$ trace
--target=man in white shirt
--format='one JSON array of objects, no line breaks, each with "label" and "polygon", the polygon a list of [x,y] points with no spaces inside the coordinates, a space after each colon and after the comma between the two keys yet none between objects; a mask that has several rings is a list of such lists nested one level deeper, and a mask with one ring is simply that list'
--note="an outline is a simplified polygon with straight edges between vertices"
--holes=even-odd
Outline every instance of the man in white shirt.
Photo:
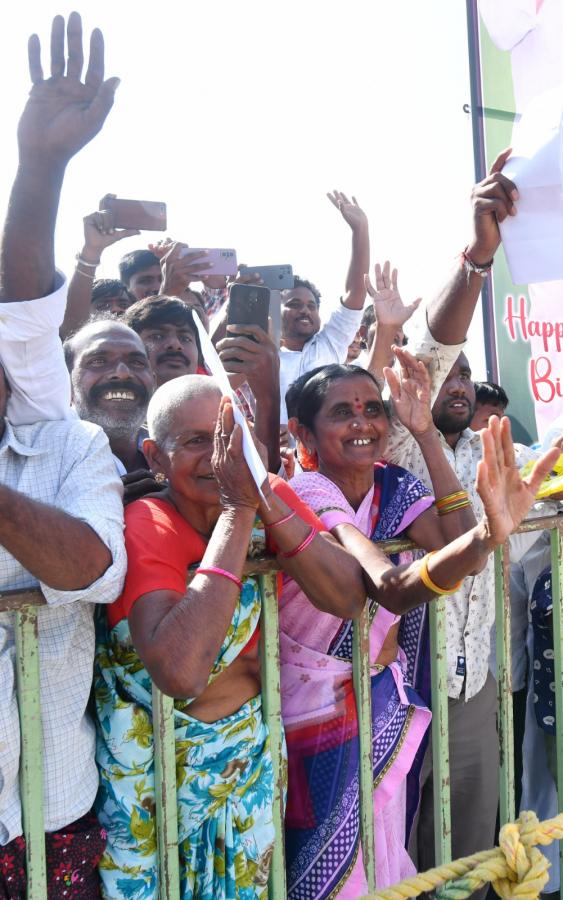
[{"label": "man in white shirt", "polygon": [[[99,131],[111,107],[117,79],[103,80],[103,40],[100,31],[93,32],[86,83],[82,84],[82,28],[79,14],[72,13],[68,21],[68,61],[64,54],[64,19],[55,17],[51,35],[51,78],[43,79],[38,38],[34,35],[29,42],[29,64],[33,87],[18,127],[19,166],[11,194],[0,250],[0,356],[8,379],[0,378],[0,592],[40,586],[47,604],[38,613],[44,782],[44,807],[50,896],[63,897],[71,882],[84,898],[99,896],[96,866],[105,840],[91,809],[99,782],[94,759],[95,728],[86,711],[91,687],[94,646],[93,604],[112,602],[121,592],[126,566],[123,532],[122,489],[104,433],[96,426],[71,417],[69,381],[58,334],[66,291],[54,267],[54,225],[66,163]],[[15,683],[14,613],[0,612],[0,734],[0,894],[21,897],[26,892],[25,858],[18,776],[20,760],[19,720]]]},{"label": "man in white shirt", "polygon": [[290,385],[299,377],[317,366],[345,362],[349,347],[360,326],[366,294],[364,276],[369,270],[369,230],[367,217],[354,198],[350,201],[341,192],[335,192],[328,197],[340,212],[352,231],[352,254],[346,282],[346,295],[322,327],[319,314],[320,294],[314,285],[296,277],[294,288],[282,292],[282,332],[280,352],[280,423],[286,426],[288,418],[285,403],[285,394]]}]

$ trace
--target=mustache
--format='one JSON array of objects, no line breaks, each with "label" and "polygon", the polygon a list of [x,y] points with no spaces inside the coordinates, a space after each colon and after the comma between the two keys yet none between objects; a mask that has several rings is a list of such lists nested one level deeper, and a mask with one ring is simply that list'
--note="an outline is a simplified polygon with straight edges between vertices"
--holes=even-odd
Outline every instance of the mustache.
[{"label": "mustache", "polygon": [[149,397],[149,391],[143,386],[131,381],[122,381],[117,384],[114,382],[94,386],[89,393],[89,399],[93,402],[99,401],[103,395],[109,391],[129,391],[133,393],[138,401],[143,404],[148,403]]},{"label": "mustache", "polygon": [[191,362],[185,354],[180,351],[166,351],[157,356],[156,362],[159,364],[167,361],[168,360],[174,360],[178,359],[184,362],[184,364],[188,367]]}]

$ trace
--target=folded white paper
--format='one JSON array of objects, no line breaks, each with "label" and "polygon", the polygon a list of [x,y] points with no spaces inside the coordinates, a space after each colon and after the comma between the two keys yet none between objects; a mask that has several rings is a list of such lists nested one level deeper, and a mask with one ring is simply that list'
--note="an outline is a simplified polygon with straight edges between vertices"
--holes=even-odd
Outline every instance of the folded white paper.
[{"label": "folded white paper", "polygon": [[513,151],[502,172],[515,183],[520,194],[516,204],[517,214],[506,219],[499,227],[512,279],[515,284],[526,284],[563,279],[563,86],[541,94],[531,102],[514,128],[512,145]]},{"label": "folded white paper", "polygon": [[234,420],[242,427],[243,449],[243,454],[262,499],[264,499],[261,487],[267,477],[267,473],[254,443],[246,420],[242,412],[237,405],[234,396],[227,374],[212,342],[204,328],[198,315],[194,314],[193,319],[197,327],[203,359],[209,370],[218,383],[223,395],[229,397],[233,402]]}]

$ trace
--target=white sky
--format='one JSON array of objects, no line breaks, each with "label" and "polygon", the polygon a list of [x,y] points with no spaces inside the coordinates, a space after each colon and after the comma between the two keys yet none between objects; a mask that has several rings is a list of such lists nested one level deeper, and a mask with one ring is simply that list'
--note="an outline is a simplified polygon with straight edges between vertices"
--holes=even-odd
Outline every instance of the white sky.
[{"label": "white sky", "polygon": [[[469,194],[473,179],[471,124],[461,107],[469,100],[465,0],[247,0],[170,0],[166,5],[140,0],[84,0],[79,6],[86,32],[101,26],[106,40],[106,74],[122,78],[115,105],[100,136],[69,165],[60,209],[57,237],[57,263],[69,273],[82,242],[81,220],[108,191],[124,197],[168,202],[169,235],[195,246],[236,247],[239,260],[250,265],[292,263],[295,272],[314,281],[322,291],[325,312],[341,295],[349,256],[349,230],[324,195],[334,187],[356,196],[370,217],[373,261],[388,258],[399,268],[400,285],[405,303],[420,295],[427,299],[445,277],[470,236]],[[29,87],[26,56],[27,35],[37,30],[47,56],[50,21],[54,13],[68,14],[73,5],[24,0],[10,6],[0,38],[0,78],[3,85],[3,134],[0,202],[5,204],[16,162],[15,127]],[[114,276],[120,255],[143,244],[135,237],[106,250],[99,274]],[[480,336],[471,342],[470,356],[476,378],[485,376]]]}]

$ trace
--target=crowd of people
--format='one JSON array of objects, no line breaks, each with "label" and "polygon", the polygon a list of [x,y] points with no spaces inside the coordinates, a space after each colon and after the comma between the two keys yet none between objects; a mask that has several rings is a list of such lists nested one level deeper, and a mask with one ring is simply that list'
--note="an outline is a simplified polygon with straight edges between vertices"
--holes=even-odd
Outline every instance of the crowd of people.
[{"label": "crowd of people", "polygon": [[[446,612],[453,858],[493,846],[498,803],[497,690],[490,650],[494,623],[492,551],[510,538],[513,573],[524,573],[540,659],[550,644],[549,570],[538,534],[509,537],[534,506],[537,489],[560,455],[561,440],[543,452],[513,444],[502,386],[474,382],[464,347],[481,288],[500,243],[498,223],[516,212],[517,188],[502,173],[506,152],[473,192],[473,233],[442,290],[434,300],[404,305],[390,264],[377,265],[371,284],[368,217],[356,200],[336,191],[328,196],[351,236],[352,251],[343,297],[321,324],[319,290],[303,277],[281,293],[281,345],[261,326],[227,324],[231,282],[221,275],[204,275],[205,255],[171,239],[124,254],[116,280],[95,278],[105,248],[125,238],[142,244],[138,231],[118,229],[107,209],[84,217],[84,242],[69,283],[54,263],[54,227],[66,165],[100,131],[113,103],[118,79],[104,79],[104,39],[94,30],[84,82],[81,18],[73,12],[66,23],[58,16],[52,25],[50,77],[44,78],[38,37],[28,44],[32,89],[18,128],[19,161],[0,246],[0,547],[2,591],[40,585],[47,604],[39,609],[39,631],[46,854],[49,898],[155,898],[159,895],[155,803],[152,685],[173,698],[182,898],[265,898],[275,834],[272,811],[276,779],[261,704],[259,585],[244,569],[247,557],[274,553],[279,567],[280,666],[286,771],[285,840],[288,898],[355,898],[368,891],[360,838],[358,721],[352,681],[352,623],[369,604],[377,884],[382,887],[432,865],[434,852],[428,603],[447,594]],[[26,853],[18,779],[20,755],[13,612],[1,614],[0,898],[26,896]],[[554,760],[553,664],[534,668],[536,714]],[[269,474],[259,491],[247,462],[233,403],[243,410]],[[223,397],[206,359],[198,322],[210,335],[236,394]],[[377,543],[390,537],[410,538],[421,550],[387,557]],[[514,667],[522,666],[524,636],[514,633]],[[262,281],[239,273],[232,283]]]}]

